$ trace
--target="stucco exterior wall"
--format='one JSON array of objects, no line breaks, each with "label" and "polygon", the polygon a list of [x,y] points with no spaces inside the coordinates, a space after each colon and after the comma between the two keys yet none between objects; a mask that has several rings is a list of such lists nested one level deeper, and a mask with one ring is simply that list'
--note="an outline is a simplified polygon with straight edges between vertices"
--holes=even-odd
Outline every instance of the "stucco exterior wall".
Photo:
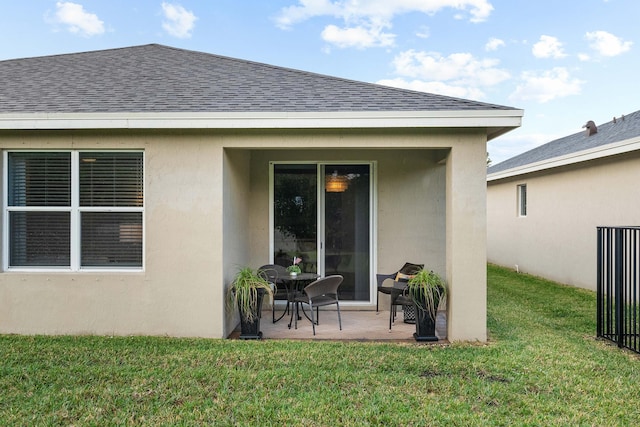
[{"label": "stucco exterior wall", "polygon": [[486,322],[486,183],[478,181],[475,177],[484,175],[486,171],[486,147],[481,136],[476,134],[475,141],[469,139],[463,144],[458,144],[453,147],[447,159],[447,213],[446,217],[447,239],[446,251],[447,263],[447,278],[449,285],[447,308],[448,335],[455,341],[487,341]]},{"label": "stucco exterior wall", "polygon": [[222,209],[217,209],[223,212],[223,225],[216,235],[222,237],[223,263],[224,269],[220,269],[219,282],[215,281],[213,285],[216,289],[218,301],[223,303],[221,307],[216,307],[214,311],[217,315],[223,314],[224,325],[222,337],[229,336],[240,321],[236,310],[226,307],[226,294],[235,274],[239,268],[246,266],[256,268],[261,265],[250,262],[250,255],[253,250],[252,242],[254,233],[250,230],[252,211],[256,208],[254,200],[256,194],[250,190],[250,164],[251,152],[247,150],[226,150],[224,157],[224,191]]},{"label": "stucco exterior wall", "polygon": [[375,272],[390,273],[407,261],[422,262],[446,278],[450,287],[449,306],[449,340],[486,340],[484,190],[485,136],[483,130],[424,130],[380,130],[372,131],[357,130],[339,131],[296,130],[246,131],[99,131],[20,132],[0,134],[0,149],[139,149],[145,152],[145,247],[143,272],[0,272],[0,333],[45,334],[139,334],[225,338],[237,326],[237,317],[225,310],[224,293],[239,265],[259,266],[269,261],[269,160],[375,161]]},{"label": "stucco exterior wall", "polygon": [[[640,179],[640,154],[633,153],[534,174],[488,183],[488,238],[487,249],[489,262],[505,266],[567,284],[592,290],[596,289],[597,226],[640,226],[640,191],[637,184]],[[517,188],[519,184],[527,184],[527,217],[519,217],[517,210]]]},{"label": "stucco exterior wall", "polygon": [[114,133],[109,135],[84,132],[47,134],[42,132],[26,136],[2,137],[2,149],[143,149],[145,154],[145,235],[144,272],[119,273],[115,272],[30,272],[26,273],[6,271],[0,274],[0,332],[28,334],[135,334],[220,337],[223,331],[222,325],[219,282],[213,273],[222,271],[220,236],[222,213],[219,208],[222,200],[222,148],[205,138],[176,135]]}]

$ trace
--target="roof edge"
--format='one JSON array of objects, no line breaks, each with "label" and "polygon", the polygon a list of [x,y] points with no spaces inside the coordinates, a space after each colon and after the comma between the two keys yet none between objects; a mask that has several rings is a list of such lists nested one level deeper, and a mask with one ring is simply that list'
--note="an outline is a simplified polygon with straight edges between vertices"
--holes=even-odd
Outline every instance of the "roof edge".
[{"label": "roof edge", "polygon": [[502,134],[520,126],[524,110],[506,109],[504,110],[451,110],[429,111],[369,111],[325,112],[195,112],[141,113],[130,112],[114,113],[10,113],[0,114],[0,129],[7,130],[75,129],[203,129],[314,128],[363,128],[442,127],[481,127],[494,128],[490,135]]},{"label": "roof edge", "polygon": [[584,150],[556,157],[493,173],[487,176],[487,182],[495,181],[518,176],[530,173],[537,172],[588,161],[612,156],[640,150],[640,136],[621,141]]}]

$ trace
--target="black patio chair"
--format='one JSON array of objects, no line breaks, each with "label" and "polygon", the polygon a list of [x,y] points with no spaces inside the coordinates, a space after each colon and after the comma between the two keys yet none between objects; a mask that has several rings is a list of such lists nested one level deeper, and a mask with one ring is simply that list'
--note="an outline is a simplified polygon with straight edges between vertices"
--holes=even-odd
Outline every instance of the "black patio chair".
[{"label": "black patio chair", "polygon": [[[294,298],[296,310],[298,310],[299,303],[307,304],[310,308],[312,327],[314,336],[316,334],[315,327],[318,323],[319,315],[319,307],[336,304],[340,330],[342,330],[339,304],[338,289],[343,280],[343,276],[339,275],[333,275],[318,279],[306,286],[303,293],[299,294]],[[297,323],[298,315],[296,312],[295,317],[295,327],[297,330]],[[317,312],[314,317],[314,307]]]},{"label": "black patio chair", "polygon": [[[291,301],[292,297],[290,290],[286,282],[279,280],[279,278],[286,276],[288,273],[285,267],[274,264],[262,265],[258,270],[260,275],[268,281],[273,284],[272,320],[275,323],[284,317],[290,311],[289,302]],[[275,305],[276,300],[286,301],[284,310],[276,319],[276,312]]]},{"label": "black patio chair", "polygon": [[[394,273],[390,274],[376,274],[377,282],[377,287],[378,293],[389,295],[391,294],[391,287],[383,286],[383,282],[387,279],[391,279],[395,281],[408,281],[409,277],[408,276],[414,275],[420,270],[424,268],[424,264],[415,264],[407,262],[401,269]],[[379,312],[379,294],[378,296],[376,306],[376,311]]]}]

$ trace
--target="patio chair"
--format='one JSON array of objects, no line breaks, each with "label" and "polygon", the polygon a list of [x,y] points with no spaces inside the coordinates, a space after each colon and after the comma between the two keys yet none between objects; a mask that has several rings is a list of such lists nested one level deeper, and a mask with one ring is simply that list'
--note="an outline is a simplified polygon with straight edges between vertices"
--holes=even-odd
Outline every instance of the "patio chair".
[{"label": "patio chair", "polygon": [[[383,286],[383,282],[387,279],[391,279],[395,281],[408,281],[409,277],[424,267],[424,264],[415,264],[406,262],[401,269],[394,273],[390,274],[376,274],[377,281],[377,285],[378,293],[389,295],[391,294],[391,287]],[[376,311],[379,312],[379,297],[376,304]]]},{"label": "patio chair", "polygon": [[[273,286],[272,318],[273,323],[275,323],[284,317],[290,311],[289,303],[292,298],[287,282],[285,282],[278,279],[289,274],[288,273],[285,267],[274,264],[262,265],[258,270],[262,277],[269,281]],[[286,302],[285,308],[280,316],[276,318],[275,301],[278,300],[285,300]]]},{"label": "patio chair", "polygon": [[[299,303],[303,303],[309,305],[310,309],[313,334],[315,337],[315,327],[318,323],[319,315],[319,307],[336,304],[340,330],[342,331],[340,310],[339,306],[338,289],[343,280],[343,276],[339,275],[333,275],[317,279],[304,288],[304,292],[298,295],[294,299],[297,312]],[[295,327],[297,330],[297,324],[298,316],[296,312],[295,319]],[[316,312],[314,317],[314,307]]]},{"label": "patio chair", "polygon": [[414,309],[413,313],[414,323],[415,321],[415,312],[413,300],[406,294],[406,289],[400,290],[391,294],[390,308],[389,327],[390,332],[396,317],[397,307],[399,305],[403,306],[403,310],[407,310],[409,308]]}]

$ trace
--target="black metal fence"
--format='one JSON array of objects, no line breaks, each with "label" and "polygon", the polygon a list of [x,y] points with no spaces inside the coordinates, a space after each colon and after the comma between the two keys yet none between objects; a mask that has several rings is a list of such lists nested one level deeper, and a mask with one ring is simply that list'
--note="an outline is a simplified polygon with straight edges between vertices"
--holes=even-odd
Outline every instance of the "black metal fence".
[{"label": "black metal fence", "polygon": [[640,307],[639,303],[640,293],[640,227],[597,227],[597,253],[598,258],[597,271],[597,336],[616,342],[618,346],[640,353]]}]

